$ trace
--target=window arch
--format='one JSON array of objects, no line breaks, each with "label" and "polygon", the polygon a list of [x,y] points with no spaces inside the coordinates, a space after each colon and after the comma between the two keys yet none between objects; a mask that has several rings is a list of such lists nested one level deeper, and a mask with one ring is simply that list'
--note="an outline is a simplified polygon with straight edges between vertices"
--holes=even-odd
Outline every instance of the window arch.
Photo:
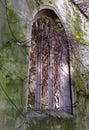
[{"label": "window arch", "polygon": [[34,21],[32,28],[32,36],[30,52],[30,59],[29,78],[29,89],[28,102],[30,105],[31,106],[36,108],[37,109],[52,109],[61,110],[72,114],[73,113],[72,106],[71,86],[70,66],[69,55],[69,49],[68,42],[64,28],[62,24],[57,16],[52,10],[46,9],[40,11],[39,15],[37,15]]}]

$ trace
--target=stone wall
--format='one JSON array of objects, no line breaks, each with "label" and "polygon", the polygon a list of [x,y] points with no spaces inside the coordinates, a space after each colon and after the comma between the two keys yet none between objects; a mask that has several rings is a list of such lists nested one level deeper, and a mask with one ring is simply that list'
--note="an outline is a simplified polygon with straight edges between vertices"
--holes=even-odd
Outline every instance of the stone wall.
[{"label": "stone wall", "polygon": [[[39,0],[39,3],[37,3],[33,0],[4,0],[0,2],[0,33],[1,31],[0,40],[0,129],[5,130],[14,130],[19,129],[17,130],[36,129],[46,129],[47,127],[43,125],[44,121],[47,125],[50,124],[48,129],[53,129],[70,130],[74,129],[75,130],[88,130],[89,108],[89,72],[89,56],[88,52],[89,48],[89,31],[88,29],[89,25],[89,21],[79,10],[71,1],[65,0],[59,1],[61,0]],[[74,115],[72,119],[59,119],[54,121],[50,118],[45,121],[44,120],[36,122],[34,119],[33,123],[29,122],[26,122],[26,111],[28,87],[28,77],[29,55],[29,48],[31,41],[31,33],[32,23],[36,14],[40,9],[51,9],[57,14],[63,25],[65,29],[69,42],[70,50],[71,70],[73,98]],[[27,123],[29,125],[23,125]],[[28,128],[24,126],[29,126]]]}]

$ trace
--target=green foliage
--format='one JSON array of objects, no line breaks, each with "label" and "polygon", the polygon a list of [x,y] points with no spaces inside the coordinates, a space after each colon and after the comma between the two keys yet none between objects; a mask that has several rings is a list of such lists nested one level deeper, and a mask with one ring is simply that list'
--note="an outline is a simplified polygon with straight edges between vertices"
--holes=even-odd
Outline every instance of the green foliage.
[{"label": "green foliage", "polygon": [[53,1],[51,0],[48,1],[49,4],[53,4]]},{"label": "green foliage", "polygon": [[43,4],[43,0],[38,0],[39,5],[40,4]]},{"label": "green foliage", "polygon": [[55,21],[57,25],[58,26],[60,31],[64,31],[65,30],[60,20],[58,18],[56,19],[55,20]]},{"label": "green foliage", "polygon": [[59,24],[60,22],[61,21],[57,18],[56,20],[55,18],[55,22]]},{"label": "green foliage", "polygon": [[59,28],[60,31],[64,31],[65,30],[64,27]]}]

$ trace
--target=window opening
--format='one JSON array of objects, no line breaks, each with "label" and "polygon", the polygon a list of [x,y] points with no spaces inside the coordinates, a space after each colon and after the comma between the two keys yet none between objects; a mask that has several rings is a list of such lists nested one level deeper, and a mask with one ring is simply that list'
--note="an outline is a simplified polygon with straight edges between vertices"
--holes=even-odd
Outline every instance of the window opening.
[{"label": "window opening", "polygon": [[70,85],[70,77],[69,56],[68,42],[67,39],[64,29],[61,23],[57,17],[54,20],[52,17],[48,16],[41,16],[33,23],[32,30],[32,38],[30,52],[30,59],[29,78],[29,88],[28,103],[29,103],[31,107],[33,107],[37,109],[42,109],[61,110],[72,114],[72,101]]}]

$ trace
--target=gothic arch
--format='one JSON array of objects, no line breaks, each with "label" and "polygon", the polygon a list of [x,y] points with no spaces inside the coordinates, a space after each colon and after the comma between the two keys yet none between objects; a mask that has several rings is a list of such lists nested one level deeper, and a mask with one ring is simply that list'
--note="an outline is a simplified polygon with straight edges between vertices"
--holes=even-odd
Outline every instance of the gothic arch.
[{"label": "gothic arch", "polygon": [[30,59],[29,78],[29,87],[28,98],[28,102],[30,105],[31,106],[36,108],[37,109],[53,109],[60,110],[73,114],[72,103],[71,84],[70,65],[69,49],[68,40],[64,27],[63,22],[60,21],[59,17],[58,17],[53,9],[44,9],[46,8],[39,10],[38,13],[36,13],[33,20],[32,31],[32,36],[30,52]]}]

